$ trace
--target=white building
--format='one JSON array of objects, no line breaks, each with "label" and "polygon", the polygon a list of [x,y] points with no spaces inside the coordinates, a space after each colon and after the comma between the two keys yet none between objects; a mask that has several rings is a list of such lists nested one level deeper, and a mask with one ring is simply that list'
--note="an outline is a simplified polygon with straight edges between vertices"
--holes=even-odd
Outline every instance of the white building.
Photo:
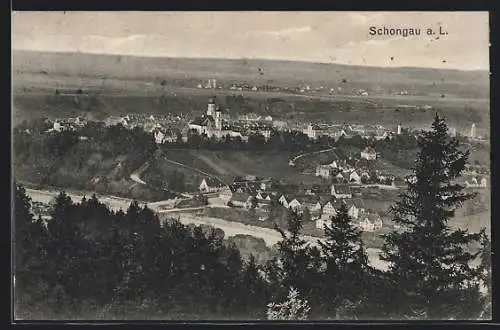
[{"label": "white building", "polygon": [[286,208],[289,208],[289,205],[287,199],[283,194],[278,200],[279,203]]},{"label": "white building", "polygon": [[316,176],[318,176],[323,178],[328,179],[330,176],[332,169],[330,166],[326,165],[318,165],[316,169]]},{"label": "white building", "polygon": [[359,184],[361,183],[361,178],[356,171],[354,171],[350,174],[349,179],[349,181],[352,182]]},{"label": "white building", "polygon": [[301,204],[297,199],[293,199],[288,205],[288,208],[292,208],[291,209],[296,211],[300,209],[301,205]]},{"label": "white building", "polygon": [[337,213],[334,207],[331,202],[327,202],[323,207],[322,214],[325,215],[331,216],[335,216]]},{"label": "white building", "polygon": [[155,130],[154,136],[156,144],[163,144],[165,141],[165,135],[162,131],[158,130],[156,132]]},{"label": "white building", "polygon": [[374,160],[377,158],[377,154],[373,148],[368,147],[361,151],[360,156],[363,159],[370,160]]},{"label": "white building", "polygon": [[476,136],[476,127],[475,123],[472,123],[470,131],[470,137],[473,138]]},{"label": "white building", "polygon": [[331,195],[338,199],[352,198],[352,193],[350,190],[349,186],[345,185],[332,185],[331,188]]},{"label": "white building", "polygon": [[200,192],[211,193],[220,191],[225,186],[217,180],[213,178],[209,177],[209,178],[203,178],[199,186],[199,188]]}]

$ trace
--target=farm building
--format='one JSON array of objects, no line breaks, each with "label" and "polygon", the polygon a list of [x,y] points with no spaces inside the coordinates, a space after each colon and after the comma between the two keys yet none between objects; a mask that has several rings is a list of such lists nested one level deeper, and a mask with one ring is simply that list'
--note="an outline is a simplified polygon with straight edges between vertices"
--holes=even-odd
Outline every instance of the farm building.
[{"label": "farm building", "polygon": [[338,199],[351,198],[352,198],[352,193],[349,186],[347,185],[335,185],[335,184],[331,186],[331,195]]},{"label": "farm building", "polygon": [[209,193],[217,192],[221,190],[224,186],[220,181],[214,178],[209,177],[202,179],[202,180],[199,186],[199,188],[200,192]]}]

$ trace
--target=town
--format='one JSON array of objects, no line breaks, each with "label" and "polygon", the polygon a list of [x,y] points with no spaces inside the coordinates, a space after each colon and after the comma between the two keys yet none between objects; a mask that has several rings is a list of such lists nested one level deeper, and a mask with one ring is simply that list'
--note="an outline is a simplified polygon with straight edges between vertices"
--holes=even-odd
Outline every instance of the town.
[{"label": "town", "polygon": [[[212,169],[211,173],[193,168],[200,180],[187,191],[175,191],[192,199],[198,194],[205,197],[210,208],[232,208],[241,212],[235,217],[229,216],[222,211],[217,215],[228,220],[242,221],[237,217],[258,219],[257,225],[270,226],[273,220],[274,208],[278,207],[284,210],[292,209],[307,218],[306,232],[320,237],[325,223],[345,203],[355,224],[365,232],[374,232],[395,227],[389,220],[387,203],[380,202],[370,208],[366,204],[373,204],[374,195],[382,191],[395,196],[400,187],[404,187],[406,178],[400,171],[392,172],[389,167],[374,168],[373,164],[380,163],[384,157],[372,147],[378,141],[391,141],[403,135],[415,138],[419,131],[406,128],[400,123],[389,128],[379,125],[343,124],[321,122],[305,124],[289,128],[286,120],[252,114],[232,118],[230,109],[221,109],[217,104],[215,97],[208,99],[207,109],[199,116],[191,118],[183,114],[130,114],[109,117],[103,121],[106,127],[117,125],[129,130],[140,129],[154,138],[157,147],[162,148],[168,159],[169,147],[188,143],[193,136],[199,136],[212,141],[238,140],[242,143],[248,143],[250,137],[259,136],[264,143],[271,139],[271,135],[283,132],[302,135],[311,142],[327,139],[327,143],[362,139],[368,145],[356,152],[347,154],[341,151],[342,147],[327,145],[321,150],[300,153],[288,159],[288,166],[304,174],[316,183],[295,184],[282,178],[267,176],[257,176],[253,173],[221,179]],[[47,120],[45,134],[57,134],[64,131],[80,131],[88,124],[86,119],[77,117]],[[488,167],[475,165],[468,170],[469,181],[462,182],[470,189],[484,189],[488,188]],[[183,199],[175,199],[171,202],[166,202],[162,210],[172,209],[182,213],[182,205],[188,205],[185,212],[192,213],[193,205],[202,207],[203,203],[188,203]],[[142,170],[135,171],[129,178],[142,185],[155,185],[154,181],[148,182],[138,176],[148,167],[143,166]],[[473,123],[469,131],[464,134],[468,141],[481,141],[484,137],[478,136],[476,127]],[[78,139],[91,143],[88,136],[81,135]],[[169,190],[169,183],[162,179],[163,189]],[[457,136],[456,130],[450,128],[450,135]],[[100,179],[94,178],[95,183]]]}]

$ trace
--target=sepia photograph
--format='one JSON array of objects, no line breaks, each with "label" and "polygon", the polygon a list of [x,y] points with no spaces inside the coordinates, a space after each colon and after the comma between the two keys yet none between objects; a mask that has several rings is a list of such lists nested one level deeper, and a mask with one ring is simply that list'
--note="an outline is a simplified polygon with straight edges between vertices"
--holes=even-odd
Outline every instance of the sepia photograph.
[{"label": "sepia photograph", "polygon": [[489,12],[291,11],[12,11],[12,25],[12,162],[12,289],[13,321],[257,321],[492,320],[489,28]]}]

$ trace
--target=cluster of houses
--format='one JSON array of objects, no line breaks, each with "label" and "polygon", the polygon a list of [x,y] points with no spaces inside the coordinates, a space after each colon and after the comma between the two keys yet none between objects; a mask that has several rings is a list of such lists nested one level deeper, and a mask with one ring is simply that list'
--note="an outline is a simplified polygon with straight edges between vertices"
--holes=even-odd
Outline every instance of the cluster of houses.
[{"label": "cluster of houses", "polygon": [[329,222],[331,217],[335,215],[343,202],[347,205],[349,215],[360,228],[365,231],[374,231],[382,228],[382,219],[376,214],[370,213],[365,207],[362,199],[358,198],[352,198],[356,195],[348,185],[339,185],[335,184],[331,185],[329,193],[320,195],[312,193],[298,194],[286,194],[275,191],[269,191],[272,187],[271,180],[252,176],[248,176],[244,178],[236,178],[234,182],[229,185],[225,185],[216,179],[212,178],[204,178],[201,182],[199,188],[201,193],[218,193],[220,199],[222,199],[226,205],[247,209],[255,208],[268,213],[272,205],[294,210],[299,214],[303,214],[307,209],[311,217],[311,221],[315,221],[316,228],[323,229],[323,225]]},{"label": "cluster of houses", "polygon": [[328,136],[335,139],[339,139],[341,137],[349,138],[355,135],[359,135],[365,138],[372,138],[376,140],[382,140],[388,138],[394,138],[394,136],[402,133],[402,128],[400,124],[393,128],[393,130],[385,128],[381,125],[368,126],[357,124],[347,124],[343,125],[335,124],[332,125],[323,123],[315,124],[311,123],[302,128],[302,132],[312,139],[317,139],[323,136]]},{"label": "cluster of houses", "polygon": [[332,163],[317,165],[315,175],[326,179],[330,179],[334,182],[339,183],[364,184],[368,184],[370,183],[375,184],[394,185],[396,178],[392,175],[385,175],[377,171],[370,172],[370,171],[361,169],[357,170],[350,166],[344,161],[334,161],[330,162]]},{"label": "cluster of houses", "polygon": [[481,178],[479,178],[473,177],[469,183],[469,181],[465,181],[465,186],[469,188],[486,188],[487,186],[487,180],[485,177]]},{"label": "cluster of houses", "polygon": [[87,123],[86,119],[83,119],[79,117],[75,117],[75,118],[70,117],[70,118],[61,119],[57,119],[53,121],[47,120],[47,123],[51,123],[53,125],[47,130],[46,131],[47,133],[54,132],[70,131],[74,131],[79,128],[84,127]]}]

